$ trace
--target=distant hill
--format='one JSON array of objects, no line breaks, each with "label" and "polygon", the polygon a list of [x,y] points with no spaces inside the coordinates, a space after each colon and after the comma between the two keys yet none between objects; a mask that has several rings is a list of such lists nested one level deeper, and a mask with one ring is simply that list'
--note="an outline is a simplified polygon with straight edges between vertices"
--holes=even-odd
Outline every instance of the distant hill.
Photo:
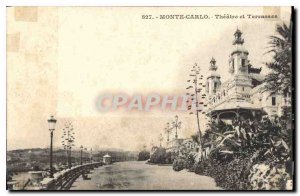
[{"label": "distant hill", "polygon": [[[48,170],[49,166],[49,148],[33,148],[31,149],[22,149],[7,151],[7,169],[10,171],[29,171],[34,169],[32,168],[38,167],[42,170]],[[104,155],[107,153],[112,157],[112,161],[118,162],[123,161],[130,161],[137,160],[138,156],[138,152],[126,151],[118,149],[112,148],[108,148],[94,151],[92,157],[93,161],[102,161]],[[67,154],[66,150],[60,149],[53,149],[53,161],[54,165],[67,165]],[[72,160],[73,165],[80,164],[80,158],[81,154],[80,150],[75,150],[71,152]],[[83,151],[83,162],[91,162],[91,155],[89,151]]]}]

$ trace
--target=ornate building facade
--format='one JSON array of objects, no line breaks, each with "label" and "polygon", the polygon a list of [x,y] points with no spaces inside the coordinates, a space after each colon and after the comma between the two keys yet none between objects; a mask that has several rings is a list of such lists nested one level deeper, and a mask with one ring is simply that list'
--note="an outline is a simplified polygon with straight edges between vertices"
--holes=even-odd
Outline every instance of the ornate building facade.
[{"label": "ornate building facade", "polygon": [[269,95],[271,94],[263,90],[263,82],[264,76],[260,73],[262,68],[254,68],[251,64],[248,58],[249,52],[245,49],[241,31],[238,28],[234,34],[233,49],[228,60],[228,71],[231,78],[224,82],[221,82],[221,77],[218,72],[218,68],[216,60],[213,57],[210,62],[209,73],[206,80],[207,105],[206,114],[212,118],[216,119],[231,120],[237,117],[243,119],[256,118],[260,118],[264,115],[275,116],[282,116],[282,107],[287,105],[287,99],[278,94]]}]

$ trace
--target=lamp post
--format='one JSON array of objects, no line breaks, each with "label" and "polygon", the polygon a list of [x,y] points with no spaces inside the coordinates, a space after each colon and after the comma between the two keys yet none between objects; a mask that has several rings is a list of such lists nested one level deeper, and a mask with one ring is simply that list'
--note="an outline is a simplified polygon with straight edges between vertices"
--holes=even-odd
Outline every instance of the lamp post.
[{"label": "lamp post", "polygon": [[164,129],[167,134],[167,143],[169,143],[169,136],[172,130],[172,128],[170,128],[170,126],[169,122],[167,122],[166,127]]},{"label": "lamp post", "polygon": [[57,121],[52,115],[50,118],[50,119],[47,120],[48,122],[50,134],[50,178],[53,178],[53,159],[52,161],[53,155],[53,133],[55,129],[55,125]]},{"label": "lamp post", "polygon": [[181,127],[181,121],[178,122],[178,115],[175,116],[175,121],[172,122],[173,128],[175,128],[175,139],[178,139],[177,129],[180,129]]},{"label": "lamp post", "polygon": [[159,136],[160,147],[162,147],[163,135],[161,133]]},{"label": "lamp post", "polygon": [[80,149],[81,149],[80,154],[80,164],[82,165],[83,164],[82,159],[83,150],[83,146],[81,144]]},{"label": "lamp post", "polygon": [[90,160],[92,164],[93,160],[92,148],[90,150]]}]

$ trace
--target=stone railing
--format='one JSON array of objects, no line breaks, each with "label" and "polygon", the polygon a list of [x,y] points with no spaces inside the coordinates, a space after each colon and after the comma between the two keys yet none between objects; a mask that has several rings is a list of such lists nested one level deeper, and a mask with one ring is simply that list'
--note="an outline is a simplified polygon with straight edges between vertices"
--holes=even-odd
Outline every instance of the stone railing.
[{"label": "stone railing", "polygon": [[45,178],[41,181],[41,185],[40,190],[68,190],[72,185],[75,180],[81,175],[83,175],[88,172],[88,171],[93,169],[102,165],[102,163],[98,162],[94,162],[96,163],[91,163],[83,165],[75,166],[70,169],[65,170],[58,172],[54,174],[54,178]]}]

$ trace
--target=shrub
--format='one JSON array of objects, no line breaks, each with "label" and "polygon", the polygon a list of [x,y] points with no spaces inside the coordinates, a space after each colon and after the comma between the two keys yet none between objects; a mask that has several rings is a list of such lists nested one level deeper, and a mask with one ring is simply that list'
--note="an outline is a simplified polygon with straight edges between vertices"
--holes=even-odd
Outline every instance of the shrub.
[{"label": "shrub", "polygon": [[206,159],[208,160],[204,160],[201,162],[196,163],[193,165],[193,169],[196,174],[210,176],[211,172],[212,172],[211,169],[212,166],[210,160]]},{"label": "shrub", "polygon": [[290,176],[285,169],[286,168],[282,165],[272,166],[272,165],[261,163],[263,164],[255,164],[251,169],[249,177],[250,184],[252,189],[255,190],[283,190],[286,188],[286,184],[287,182],[290,178]]},{"label": "shrub", "polygon": [[195,161],[192,153],[188,155],[186,161],[185,168],[189,170],[190,171],[194,171],[193,168],[193,167],[195,163]]},{"label": "shrub", "polygon": [[173,170],[176,171],[180,171],[184,169],[185,169],[186,161],[186,160],[182,158],[178,158],[174,160],[173,165]]},{"label": "shrub", "polygon": [[[284,174],[292,172],[291,171],[290,163],[292,159],[292,147],[291,130],[285,125],[284,120],[279,118],[269,119],[265,117],[260,121],[255,120],[251,121],[249,120],[243,121],[235,119],[231,125],[227,125],[223,123],[216,124],[212,124],[207,132],[204,136],[207,138],[212,139],[205,142],[212,142],[216,147],[212,149],[211,153],[208,160],[203,160],[198,164],[194,165],[193,169],[196,173],[213,177],[216,181],[217,185],[229,190],[235,189],[236,190],[255,189],[266,189],[267,185],[263,185],[259,182],[251,182],[256,178],[249,178],[250,172],[252,165],[259,163],[263,163],[270,166],[284,166],[288,168],[285,173],[279,173],[267,177],[281,180],[275,180],[277,185],[271,185],[279,188],[278,181],[284,182],[288,180],[284,177],[289,175]],[[264,182],[269,181],[268,179],[264,179]],[[280,188],[284,187],[282,184]]]},{"label": "shrub", "polygon": [[166,149],[161,147],[159,148],[154,152],[150,158],[149,162],[159,164],[172,164],[174,159],[174,157],[172,153],[170,152],[166,152]]},{"label": "shrub", "polygon": [[187,156],[179,156],[174,160],[173,165],[173,170],[176,171],[180,171],[184,169],[188,169],[190,171],[194,171],[193,168],[193,167],[195,163],[194,158],[192,154],[188,154]]},{"label": "shrub", "polygon": [[150,152],[148,151],[144,151],[146,150],[142,151],[138,154],[138,161],[144,161],[149,159],[150,157]]},{"label": "shrub", "polygon": [[234,159],[228,162],[221,162],[210,158],[194,164],[194,169],[196,174],[204,175],[212,177],[215,179],[217,186],[219,186],[227,190],[246,190],[250,189],[250,187],[248,181],[249,169],[250,165],[249,164],[249,160],[245,159]]}]

